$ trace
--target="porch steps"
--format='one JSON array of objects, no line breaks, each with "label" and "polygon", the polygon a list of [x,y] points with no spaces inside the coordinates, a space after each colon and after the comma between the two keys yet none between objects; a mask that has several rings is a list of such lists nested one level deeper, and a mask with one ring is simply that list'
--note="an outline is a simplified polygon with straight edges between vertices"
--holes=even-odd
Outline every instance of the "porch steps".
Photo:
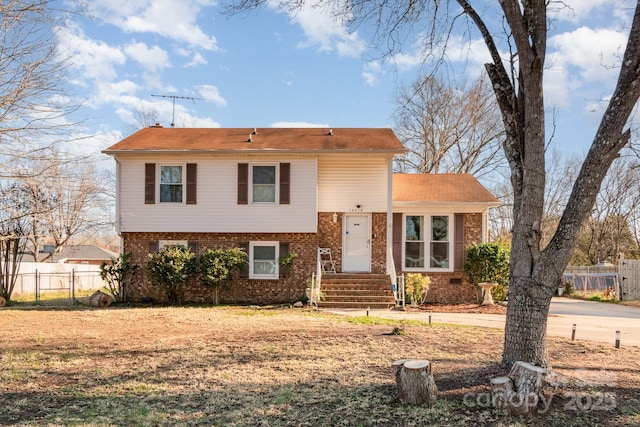
[{"label": "porch steps", "polygon": [[395,300],[391,288],[389,276],[384,274],[372,274],[368,273],[356,274],[347,274],[339,273],[337,274],[326,274],[322,275],[321,290],[323,297],[319,302],[319,306],[323,308],[356,308],[387,309],[395,306]]}]

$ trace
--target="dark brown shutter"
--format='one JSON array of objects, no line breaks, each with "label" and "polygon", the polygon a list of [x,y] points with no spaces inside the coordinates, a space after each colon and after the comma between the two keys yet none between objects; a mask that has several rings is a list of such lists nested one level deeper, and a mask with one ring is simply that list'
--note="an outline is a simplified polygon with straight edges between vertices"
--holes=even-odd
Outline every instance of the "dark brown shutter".
[{"label": "dark brown shutter", "polygon": [[402,247],[403,237],[402,233],[403,225],[402,223],[403,219],[403,213],[393,213],[392,220],[392,249],[395,268],[398,273],[404,270],[404,264],[402,261]]},{"label": "dark brown shutter", "polygon": [[238,244],[238,247],[244,250],[247,255],[246,256],[246,266],[244,270],[239,271],[238,277],[241,278],[248,278],[249,276],[249,264],[250,260],[249,255],[249,242],[242,242]]},{"label": "dark brown shutter", "polygon": [[281,163],[280,166],[280,204],[290,204],[290,163]]},{"label": "dark brown shutter", "polygon": [[186,204],[196,204],[197,192],[197,164],[190,163],[186,165]]},{"label": "dark brown shutter", "polygon": [[237,204],[248,204],[248,163],[238,163],[238,175]]},{"label": "dark brown shutter", "polygon": [[145,204],[155,204],[155,176],[156,167],[155,163],[145,163]]},{"label": "dark brown shutter", "polygon": [[149,253],[154,253],[158,251],[159,247],[159,242],[157,241],[151,241],[150,243],[149,241],[148,247]]},{"label": "dark brown shutter", "polygon": [[197,255],[198,247],[198,242],[196,241],[188,241],[187,244],[188,249],[192,250],[190,251]]},{"label": "dark brown shutter", "polygon": [[279,257],[282,257],[288,255],[290,252],[290,244],[285,242],[280,242],[279,245]]},{"label": "dark brown shutter", "polygon": [[[286,256],[290,253],[290,244],[286,242],[280,242],[279,245],[279,258]],[[279,276],[281,277],[285,277],[285,273],[281,267],[279,270]]]},{"label": "dark brown shutter", "polygon": [[464,271],[464,214],[455,214],[454,217],[455,230],[454,231],[454,271]]}]

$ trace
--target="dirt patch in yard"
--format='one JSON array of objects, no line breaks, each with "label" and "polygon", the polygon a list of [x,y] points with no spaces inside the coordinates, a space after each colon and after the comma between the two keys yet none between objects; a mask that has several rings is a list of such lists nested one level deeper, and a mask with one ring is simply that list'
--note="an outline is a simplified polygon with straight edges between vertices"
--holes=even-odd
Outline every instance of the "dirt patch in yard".
[{"label": "dirt patch in yard", "polygon": [[[390,335],[397,322],[383,319],[342,317],[310,310],[188,307],[184,308],[144,307],[101,309],[38,310],[0,309],[0,425],[95,425],[320,426],[443,426],[458,425],[503,426],[553,426],[640,425],[640,349],[633,347],[619,349],[596,343],[550,338],[548,343],[555,371],[544,393],[551,399],[548,410],[534,417],[521,419],[499,414],[486,405],[489,380],[504,373],[499,363],[503,338],[501,330],[411,322],[403,325],[406,335]],[[399,358],[423,358],[431,360],[440,396],[435,406],[406,407],[398,403],[390,363]]]},{"label": "dirt patch in yard", "polygon": [[408,307],[409,311],[415,310],[439,313],[473,313],[496,314],[506,314],[506,305],[499,304],[489,305],[467,304],[454,304],[450,305],[442,304],[426,304],[416,308],[412,307]]}]

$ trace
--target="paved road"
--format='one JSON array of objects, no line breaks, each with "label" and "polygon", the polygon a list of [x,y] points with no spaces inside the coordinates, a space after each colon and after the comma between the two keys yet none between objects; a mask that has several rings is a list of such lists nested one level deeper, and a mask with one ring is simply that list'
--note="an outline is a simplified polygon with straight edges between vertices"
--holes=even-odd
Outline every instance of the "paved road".
[{"label": "paved road", "polygon": [[[571,337],[573,324],[576,324],[575,340],[589,340],[615,344],[615,331],[621,331],[621,347],[627,345],[640,346],[640,308],[566,298],[553,298],[551,302],[547,333],[553,336]],[[432,322],[437,323],[463,324],[487,327],[504,328],[505,316],[492,314],[443,313],[432,312],[431,317]],[[412,319],[428,321],[429,313],[421,312],[404,312],[393,310],[371,310],[369,315],[386,318]],[[327,310],[339,314],[358,316],[366,314],[366,310],[358,309]]]}]

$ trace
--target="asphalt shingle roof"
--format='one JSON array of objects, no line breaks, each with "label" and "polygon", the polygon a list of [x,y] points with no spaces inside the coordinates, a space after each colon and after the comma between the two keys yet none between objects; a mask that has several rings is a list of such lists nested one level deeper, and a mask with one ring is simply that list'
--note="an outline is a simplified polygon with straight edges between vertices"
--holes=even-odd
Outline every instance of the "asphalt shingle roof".
[{"label": "asphalt shingle roof", "polygon": [[[108,154],[116,154],[126,152],[144,152],[149,151],[164,152],[199,151],[262,151],[266,150],[291,151],[378,151],[393,153],[400,153],[406,150],[390,128],[335,128],[331,130],[320,128],[258,128],[253,135],[254,128],[175,128],[149,127],[139,131],[103,151]],[[251,133],[251,141],[248,140]]]},{"label": "asphalt shingle roof", "polygon": [[491,193],[470,174],[393,174],[393,202],[443,203],[481,203],[495,205],[501,204],[497,198]]}]

